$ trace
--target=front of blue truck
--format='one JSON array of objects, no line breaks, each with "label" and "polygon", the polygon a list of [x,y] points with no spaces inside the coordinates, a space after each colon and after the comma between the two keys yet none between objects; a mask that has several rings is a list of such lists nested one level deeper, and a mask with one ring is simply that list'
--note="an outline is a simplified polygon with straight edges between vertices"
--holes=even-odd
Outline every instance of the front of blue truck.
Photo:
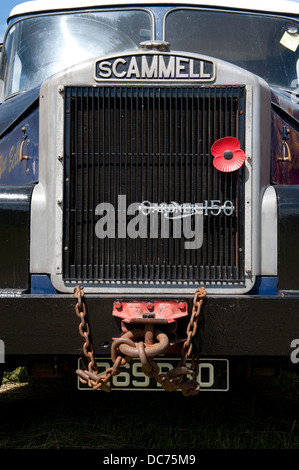
[{"label": "front of blue truck", "polygon": [[270,4],[236,7],[233,2],[195,2],[182,5],[178,2],[131,2],[127,5],[61,2],[46,9],[42,2],[30,2],[12,11],[1,54],[0,173],[1,209],[0,337],[5,347],[4,369],[25,361],[31,374],[58,375],[77,370],[79,388],[99,389],[182,390],[185,395],[197,394],[199,390],[229,390],[230,373],[236,369],[276,371],[278,366],[296,368],[299,330],[299,252],[296,235],[299,227],[298,77],[299,9],[291,2],[281,2],[278,13]]}]

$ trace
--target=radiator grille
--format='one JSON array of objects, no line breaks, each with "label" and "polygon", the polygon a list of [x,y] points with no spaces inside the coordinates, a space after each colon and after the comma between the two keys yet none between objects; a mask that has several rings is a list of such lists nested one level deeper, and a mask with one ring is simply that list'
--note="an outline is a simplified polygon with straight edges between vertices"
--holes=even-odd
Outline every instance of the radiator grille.
[{"label": "radiator grille", "polygon": [[[141,282],[194,283],[241,284],[244,280],[244,168],[232,173],[221,173],[213,167],[210,148],[217,139],[229,135],[237,137],[244,149],[245,135],[245,87],[164,87],[66,87],[65,92],[65,107],[64,202],[63,206],[64,228],[63,276],[66,281],[121,282]],[[186,238],[176,238],[170,222],[168,237],[161,238],[163,216],[159,215],[157,233],[159,238],[152,238],[153,227],[149,225],[146,237],[133,238],[126,236],[124,229],[137,214],[126,214],[126,209],[132,204],[147,201],[158,204],[175,202],[179,204],[189,203],[193,204],[214,201],[233,201],[235,212],[230,216],[223,214],[214,217],[210,212],[203,217],[203,242],[201,247],[196,249],[185,249]],[[99,213],[100,203],[109,203],[115,210],[108,216],[106,212]],[[105,229],[112,230],[109,237],[99,238],[96,228],[100,225]],[[119,197],[126,201],[126,207],[124,212]]]}]

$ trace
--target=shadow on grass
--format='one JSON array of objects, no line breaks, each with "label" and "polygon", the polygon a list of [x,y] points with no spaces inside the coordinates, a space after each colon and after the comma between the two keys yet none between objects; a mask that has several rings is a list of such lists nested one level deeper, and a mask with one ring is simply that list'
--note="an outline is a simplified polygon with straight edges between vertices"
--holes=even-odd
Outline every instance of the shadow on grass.
[{"label": "shadow on grass", "polygon": [[299,449],[299,410],[298,377],[292,374],[281,377],[280,383],[261,384],[239,387],[229,392],[200,392],[199,396],[187,398],[182,396],[180,392],[123,392],[113,391],[108,394],[101,391],[77,391],[75,379],[66,380],[31,380],[26,384],[0,393],[0,449],[154,449],[174,449],[178,450],[207,449]]}]

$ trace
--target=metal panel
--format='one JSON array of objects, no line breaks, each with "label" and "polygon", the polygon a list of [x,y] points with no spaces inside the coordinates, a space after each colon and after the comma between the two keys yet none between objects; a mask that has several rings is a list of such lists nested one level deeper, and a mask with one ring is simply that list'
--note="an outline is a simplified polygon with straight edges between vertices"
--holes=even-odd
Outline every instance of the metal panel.
[{"label": "metal panel", "polygon": [[289,186],[282,186],[276,185],[274,188],[277,194],[278,204],[278,290],[286,292],[287,291],[299,291],[299,246],[298,242],[299,220],[299,185]]},{"label": "metal panel", "polygon": [[[219,87],[66,87],[65,92],[65,172],[64,203],[64,280],[160,282],[164,281],[192,283],[199,280],[209,283],[225,284],[229,282],[238,285],[244,282],[244,169],[231,173],[221,173],[214,169],[210,149],[215,140],[228,135],[238,137],[243,147],[245,142],[245,88],[234,86]],[[229,216],[224,213],[214,217],[212,209],[204,210],[203,223],[203,244],[196,249],[185,249],[186,237],[175,238],[178,226],[169,225],[169,232],[163,231],[165,220],[159,217],[157,229],[153,237],[153,226],[148,226],[146,236],[133,238],[126,235],[125,230],[136,214],[128,215],[128,207],[132,204],[147,201],[154,203],[200,204],[209,208],[215,199],[222,204],[231,200],[236,210]],[[100,203],[107,203],[113,206],[108,225],[115,221],[109,237],[100,239],[94,230],[101,214],[96,209]],[[185,234],[182,218],[178,233]]]},{"label": "metal panel", "polygon": [[[218,296],[209,296],[203,305],[199,327],[201,339],[201,354],[215,356],[286,356],[291,366],[290,355],[291,351],[290,344],[299,328],[299,297],[253,296],[241,296],[237,298]],[[23,295],[19,297],[0,297],[1,306],[0,311],[1,337],[5,344],[5,352],[7,356],[14,354],[50,354],[70,354],[78,356],[82,353],[83,340],[78,331],[79,320],[75,312],[76,298],[70,295],[42,296]],[[96,355],[105,355],[110,354],[111,339],[120,336],[122,330],[111,316],[114,298],[105,299],[94,296],[86,296],[87,314]],[[188,321],[178,322],[177,338],[184,338]],[[185,299],[189,301],[189,308],[192,308],[192,299]],[[18,321],[12,312],[18,312]]]},{"label": "metal panel", "polygon": [[2,186],[0,189],[0,252],[2,269],[0,273],[0,290],[21,291],[26,291],[29,287],[29,237],[30,215],[30,207],[31,195],[33,187],[29,185],[20,187],[12,186]]},{"label": "metal panel", "polygon": [[269,186],[265,191],[262,202],[262,221],[261,228],[262,226],[261,237],[261,274],[264,276],[277,276],[277,256],[275,256],[277,252],[278,235],[277,232],[277,196],[273,186]]}]

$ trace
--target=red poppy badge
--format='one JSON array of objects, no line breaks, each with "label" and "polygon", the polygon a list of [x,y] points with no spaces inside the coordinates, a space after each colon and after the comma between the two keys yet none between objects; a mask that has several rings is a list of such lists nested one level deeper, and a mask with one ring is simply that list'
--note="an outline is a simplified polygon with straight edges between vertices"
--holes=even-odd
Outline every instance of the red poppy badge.
[{"label": "red poppy badge", "polygon": [[214,157],[213,164],[215,168],[222,172],[231,172],[237,170],[244,164],[245,160],[245,155],[244,151],[240,147],[240,141],[234,137],[228,136],[218,140],[213,144],[211,148],[211,152]]}]

